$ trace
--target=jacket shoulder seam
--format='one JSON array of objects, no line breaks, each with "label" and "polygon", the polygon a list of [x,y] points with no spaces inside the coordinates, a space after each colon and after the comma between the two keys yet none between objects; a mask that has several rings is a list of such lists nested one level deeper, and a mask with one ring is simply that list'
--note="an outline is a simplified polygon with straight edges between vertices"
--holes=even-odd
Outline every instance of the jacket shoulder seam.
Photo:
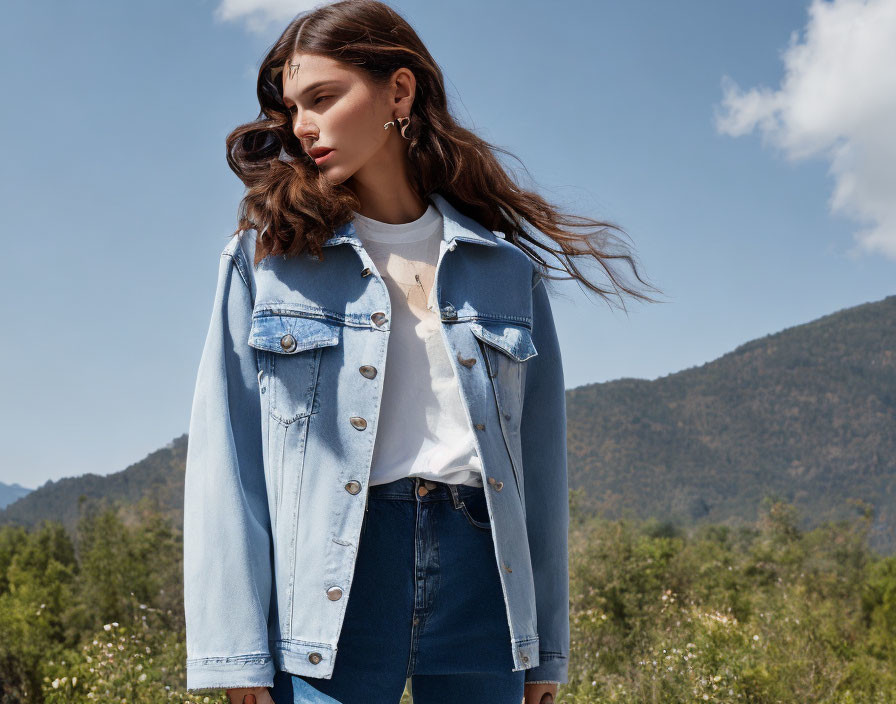
[{"label": "jacket shoulder seam", "polygon": [[[229,258],[238,272],[242,281],[250,295],[254,307],[254,299],[248,273],[246,270],[246,263],[240,253],[242,250],[235,236],[222,253],[221,256]],[[233,246],[234,242],[237,242],[236,246]]]}]

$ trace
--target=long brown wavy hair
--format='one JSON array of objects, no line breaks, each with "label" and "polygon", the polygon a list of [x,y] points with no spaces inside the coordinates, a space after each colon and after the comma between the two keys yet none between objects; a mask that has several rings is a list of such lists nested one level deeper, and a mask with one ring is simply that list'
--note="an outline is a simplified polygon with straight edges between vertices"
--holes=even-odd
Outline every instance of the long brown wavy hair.
[{"label": "long brown wavy hair", "polygon": [[[361,67],[373,82],[384,87],[396,69],[407,66],[417,80],[408,133],[407,154],[412,183],[423,200],[436,191],[442,194],[454,207],[526,252],[547,278],[576,279],[608,301],[611,293],[622,299],[622,292],[655,303],[652,298],[628,286],[611,267],[611,259],[627,260],[638,280],[652,290],[659,291],[641,278],[632,254],[610,230],[628,234],[616,224],[561,212],[536,193],[519,187],[504,170],[493,152],[515,155],[484,140],[458,124],[449,112],[442,72],[412,27],[394,10],[379,0],[342,0],[296,15],[267,53],[259,69],[257,88],[260,111],[258,118],[233,130],[226,139],[228,164],[247,188],[240,205],[237,233],[250,228],[259,232],[254,264],[269,255],[292,256],[308,251],[323,260],[322,243],[361,209],[358,197],[346,186],[328,181],[294,135],[290,113],[283,101],[279,71],[296,52],[320,54]],[[590,282],[580,269],[576,259],[595,260],[603,267],[615,291]],[[620,244],[620,251],[611,254],[607,246],[612,240]],[[547,270],[565,271],[569,276],[552,277]],[[542,255],[542,251],[559,262],[551,265]]]}]

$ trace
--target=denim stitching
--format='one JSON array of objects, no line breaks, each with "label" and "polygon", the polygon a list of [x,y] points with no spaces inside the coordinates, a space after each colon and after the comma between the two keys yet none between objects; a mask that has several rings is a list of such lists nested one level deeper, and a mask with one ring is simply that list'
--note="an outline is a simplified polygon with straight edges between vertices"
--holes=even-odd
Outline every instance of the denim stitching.
[{"label": "denim stitching", "polygon": [[[412,609],[412,618],[416,617],[417,603],[417,568],[418,564],[417,560],[418,554],[417,542],[420,508],[420,503],[414,498],[415,508],[414,554],[414,605]],[[406,669],[406,677],[410,677],[412,673],[412,664],[414,660],[415,642],[417,635],[417,627],[412,623],[408,662]],[[416,495],[416,479],[415,481],[415,497]]]}]

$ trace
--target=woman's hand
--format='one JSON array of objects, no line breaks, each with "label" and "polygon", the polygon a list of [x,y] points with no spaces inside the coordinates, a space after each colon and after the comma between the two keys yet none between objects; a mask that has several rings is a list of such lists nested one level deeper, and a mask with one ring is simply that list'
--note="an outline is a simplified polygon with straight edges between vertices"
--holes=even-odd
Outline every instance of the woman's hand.
[{"label": "woman's hand", "polygon": [[227,689],[226,693],[229,698],[231,704],[276,704],[271,697],[268,687],[250,687],[248,688],[235,688]]},{"label": "woman's hand", "polygon": [[553,683],[544,683],[528,684],[525,684],[525,693],[524,704],[553,704],[558,689],[558,685]]}]

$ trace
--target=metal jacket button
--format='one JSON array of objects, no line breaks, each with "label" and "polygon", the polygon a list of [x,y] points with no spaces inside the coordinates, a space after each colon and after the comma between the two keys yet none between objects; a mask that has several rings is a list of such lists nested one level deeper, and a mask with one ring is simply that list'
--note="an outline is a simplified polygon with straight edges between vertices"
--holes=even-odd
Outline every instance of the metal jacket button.
[{"label": "metal jacket button", "polygon": [[281,337],[280,343],[282,348],[287,352],[291,352],[296,348],[297,344],[295,339],[292,334],[287,333]]},{"label": "metal jacket button", "polygon": [[350,419],[351,424],[358,430],[364,430],[367,426],[367,421],[362,417],[353,416]]},{"label": "metal jacket button", "polygon": [[372,273],[371,272],[370,268],[366,267],[361,271],[361,276],[364,277],[368,276]]},{"label": "metal jacket button", "polygon": [[371,320],[374,324],[378,326],[382,326],[386,321],[386,317],[385,313],[381,311],[378,311],[371,314]]},{"label": "metal jacket button", "polygon": [[333,601],[339,600],[342,597],[343,593],[342,589],[338,587],[332,587],[327,590],[327,595],[330,600]]},{"label": "metal jacket button", "polygon": [[313,652],[308,655],[308,660],[313,664],[317,664],[321,662],[322,658],[321,654],[317,652]]},{"label": "metal jacket button", "polygon": [[366,378],[371,379],[375,377],[377,373],[377,369],[371,365],[362,365],[359,369],[360,373]]},{"label": "metal jacket button", "polygon": [[361,488],[361,484],[356,480],[352,480],[345,484],[345,488],[347,492],[354,495],[358,494]]},{"label": "metal jacket button", "polygon": [[485,425],[481,423],[479,423],[475,425],[476,429],[480,430],[484,430],[485,429]]},{"label": "metal jacket button", "polygon": [[445,305],[441,310],[442,315],[442,319],[457,319],[457,314],[456,309],[450,304]]}]

